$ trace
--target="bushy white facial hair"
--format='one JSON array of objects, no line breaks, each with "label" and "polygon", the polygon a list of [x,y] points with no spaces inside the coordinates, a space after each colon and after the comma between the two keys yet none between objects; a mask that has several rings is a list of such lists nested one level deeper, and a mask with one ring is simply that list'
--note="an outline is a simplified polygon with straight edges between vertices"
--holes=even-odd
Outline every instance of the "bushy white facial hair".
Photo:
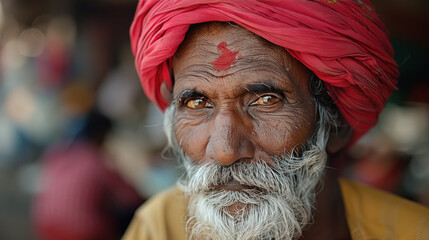
[{"label": "bushy white facial hair", "polygon": [[[164,127],[170,147],[174,155],[183,165],[186,171],[177,184],[189,197],[187,230],[190,239],[242,240],[261,239],[294,239],[300,237],[305,226],[312,222],[312,213],[315,207],[316,189],[323,175],[327,157],[325,149],[328,138],[330,127],[336,118],[317,102],[316,107],[319,118],[314,135],[299,151],[293,151],[280,157],[274,155],[268,164],[265,159],[255,159],[250,162],[239,162],[229,166],[213,163],[209,163],[201,165],[195,164],[183,151],[177,141],[174,131],[174,117],[175,107],[172,103],[165,113]],[[231,181],[235,181],[250,188],[239,191],[216,190],[215,186],[220,186]],[[235,203],[239,203],[243,207],[233,214],[227,208]]]}]

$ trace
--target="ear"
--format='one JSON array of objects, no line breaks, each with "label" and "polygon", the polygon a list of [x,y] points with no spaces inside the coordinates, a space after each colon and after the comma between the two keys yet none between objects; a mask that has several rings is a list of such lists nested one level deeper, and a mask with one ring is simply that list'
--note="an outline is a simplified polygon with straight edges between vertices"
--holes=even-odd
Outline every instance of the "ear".
[{"label": "ear", "polygon": [[160,92],[161,96],[164,100],[165,102],[170,103],[171,101],[172,96],[172,92],[168,87],[166,83],[167,82],[163,82],[160,87]]},{"label": "ear", "polygon": [[340,126],[335,129],[331,129],[330,135],[329,136],[329,140],[328,140],[326,149],[328,153],[333,154],[338,152],[342,149],[348,144],[351,139],[353,134],[353,130],[347,122],[341,117],[341,122]]}]

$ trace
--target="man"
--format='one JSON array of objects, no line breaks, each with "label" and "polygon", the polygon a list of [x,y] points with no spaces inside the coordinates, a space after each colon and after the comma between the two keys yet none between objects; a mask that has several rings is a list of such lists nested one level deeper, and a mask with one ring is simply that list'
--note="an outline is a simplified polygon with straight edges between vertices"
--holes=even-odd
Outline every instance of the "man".
[{"label": "man", "polygon": [[372,5],[366,1],[321,1],[243,1],[220,1],[167,0],[163,1],[140,1],[131,30],[132,47],[136,57],[136,65],[144,88],[149,98],[165,110],[165,130],[173,153],[182,162],[186,172],[177,187],[154,198],[139,210],[123,239],[384,239],[429,239],[429,210],[406,200],[338,178],[335,169],[344,151],[375,124],[378,116],[395,85],[398,71],[383,25],[375,13]]}]

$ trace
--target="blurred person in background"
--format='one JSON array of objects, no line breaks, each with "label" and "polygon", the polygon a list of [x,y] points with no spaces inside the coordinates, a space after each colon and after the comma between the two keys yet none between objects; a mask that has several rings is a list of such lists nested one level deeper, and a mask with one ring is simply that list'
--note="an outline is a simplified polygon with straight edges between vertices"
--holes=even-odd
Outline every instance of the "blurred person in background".
[{"label": "blurred person in background", "polygon": [[[0,239],[32,239],[34,230],[30,228],[30,204],[35,198],[34,211],[35,228],[41,238],[54,239],[106,239],[117,238],[128,223],[135,208],[143,201],[128,184],[135,186],[141,195],[156,191],[168,183],[170,178],[164,178],[162,170],[171,166],[159,168],[159,157],[147,159],[143,154],[153,149],[154,137],[149,137],[148,146],[142,146],[145,129],[137,129],[135,122],[141,123],[144,116],[143,96],[138,91],[135,71],[128,69],[133,67],[127,32],[135,6],[135,1],[54,1],[0,0],[0,36],[0,165],[4,182],[0,189],[2,194],[0,204]],[[107,138],[120,142],[121,150],[113,149],[116,153],[105,151],[104,137],[86,134],[88,119],[105,114],[114,121],[114,132]],[[96,105],[102,114],[89,114],[94,107],[93,98],[100,94],[110,77],[121,83],[112,87],[108,97],[101,100],[105,105]],[[157,163],[156,172],[147,167],[148,174],[131,175],[144,167],[149,159]],[[101,117],[95,117],[97,124],[91,124],[90,129],[107,128]],[[117,137],[120,132],[130,132],[132,142],[127,142]],[[152,184],[151,179],[155,174],[164,184]],[[37,179],[40,174],[42,180],[40,193]],[[124,57],[120,49],[127,49]],[[135,84],[127,86],[126,81]],[[128,149],[138,149],[134,153]],[[46,157],[40,158],[44,151]]]},{"label": "blurred person in background", "polygon": [[150,239],[335,239],[429,239],[429,209],[399,197],[339,178],[337,170],[343,160],[345,151],[376,124],[378,117],[397,82],[398,70],[384,26],[369,1],[338,1],[334,0],[302,1],[160,1],[140,0],[131,30],[131,39],[138,72],[145,91],[149,98],[165,111],[164,122],[170,149],[186,171],[177,187],[158,195],[140,208],[124,237],[125,240]]},{"label": "blurred person in background", "polygon": [[33,218],[36,235],[42,240],[98,240],[118,239],[126,228],[136,207],[144,201],[133,187],[129,184],[113,169],[109,167],[108,160],[103,149],[104,142],[112,127],[112,123],[110,119],[96,109],[91,109],[91,95],[81,86],[74,84],[65,90],[63,96],[64,108],[68,114],[69,122],[66,126],[67,130],[65,141],[55,145],[46,151],[42,160],[42,165],[40,189],[35,199],[33,209]]}]

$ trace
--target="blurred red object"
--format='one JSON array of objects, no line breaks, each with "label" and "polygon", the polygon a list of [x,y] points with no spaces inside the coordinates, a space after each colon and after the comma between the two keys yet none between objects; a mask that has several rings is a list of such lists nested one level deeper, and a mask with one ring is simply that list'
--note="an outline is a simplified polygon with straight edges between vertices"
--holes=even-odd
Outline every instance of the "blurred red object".
[{"label": "blurred red object", "polygon": [[41,179],[42,189],[36,197],[34,204],[34,227],[39,238],[45,240],[101,240],[118,239],[121,233],[119,229],[118,216],[127,211],[131,213],[144,201],[132,187],[128,184],[115,172],[107,168],[103,162],[103,156],[96,146],[82,142],[67,146],[56,146],[45,155]]}]

